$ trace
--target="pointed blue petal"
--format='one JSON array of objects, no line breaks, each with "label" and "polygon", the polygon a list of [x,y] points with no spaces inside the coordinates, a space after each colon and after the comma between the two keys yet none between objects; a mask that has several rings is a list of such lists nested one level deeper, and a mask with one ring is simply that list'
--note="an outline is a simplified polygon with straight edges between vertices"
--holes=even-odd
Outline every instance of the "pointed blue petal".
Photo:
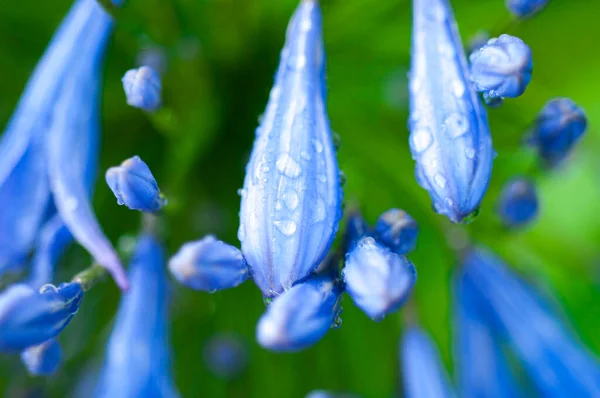
[{"label": "pointed blue petal", "polygon": [[179,396],[171,379],[170,364],[170,349],[168,327],[168,312],[167,281],[165,271],[165,254],[160,244],[151,235],[144,235],[139,238],[129,271],[132,289],[122,297],[113,330],[108,343],[102,374],[96,387],[95,397],[115,398],[158,397],[169,398]]},{"label": "pointed blue petal", "polygon": [[62,361],[62,350],[58,342],[54,339],[51,339],[44,343],[36,346],[30,347],[21,353],[21,358],[27,369],[30,375],[39,376],[46,376],[55,373],[58,369]]},{"label": "pointed blue petal", "polygon": [[494,154],[486,112],[470,83],[468,66],[449,0],[413,0],[413,37],[410,79],[410,147],[415,160],[417,181],[430,194],[436,211],[447,216],[452,222],[460,222],[477,210],[487,188],[490,179]]},{"label": "pointed blue petal", "polygon": [[341,216],[341,202],[342,194],[335,151],[325,107],[325,63],[321,30],[322,26],[320,9],[316,2],[303,0],[297,9],[290,22],[275,81],[263,119],[257,130],[251,158],[247,166],[241,203],[239,238],[242,244],[242,251],[251,269],[254,279],[264,296],[273,297],[309,275],[325,257],[334,239]]}]

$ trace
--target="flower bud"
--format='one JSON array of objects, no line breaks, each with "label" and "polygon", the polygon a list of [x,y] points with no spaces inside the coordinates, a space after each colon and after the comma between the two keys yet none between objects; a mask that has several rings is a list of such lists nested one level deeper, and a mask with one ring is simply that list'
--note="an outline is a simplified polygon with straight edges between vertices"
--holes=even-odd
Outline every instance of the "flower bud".
[{"label": "flower bud", "polygon": [[394,253],[371,237],[367,237],[360,240],[357,244],[346,256],[346,263],[342,273],[346,286],[346,290],[356,305],[372,319],[378,321],[382,319],[388,314],[399,309],[409,296],[416,281],[417,276],[415,267],[407,258]]},{"label": "flower bud", "polygon": [[520,38],[504,34],[496,38],[492,38],[483,47],[470,55],[471,69],[471,80],[474,84],[477,91],[483,92],[488,101],[498,98],[507,97],[514,98],[523,94],[531,79],[533,65],[531,49]]},{"label": "flower bud", "polygon": [[503,223],[508,227],[521,227],[533,221],[537,217],[539,207],[536,187],[531,180],[524,178],[515,178],[504,185],[499,198],[497,207],[497,211]]},{"label": "flower bud", "polygon": [[418,184],[427,190],[432,199],[435,211],[446,216],[453,222],[467,221],[478,209],[490,180],[494,153],[485,107],[481,103],[468,78],[469,70],[450,4],[447,0],[413,0],[413,37],[409,86],[410,98],[410,146],[413,158],[416,162],[416,176]]},{"label": "flower bud", "polygon": [[416,246],[419,231],[418,224],[409,214],[402,210],[398,209],[391,209],[381,214],[377,222],[375,228],[375,235],[378,240],[386,245],[395,253],[400,255],[404,255],[414,250]]},{"label": "flower bud", "polygon": [[569,154],[577,142],[581,139],[587,128],[587,118],[583,110],[571,100],[567,98],[556,98],[547,102],[539,114],[532,129],[528,138],[529,143],[535,148],[543,162],[548,167],[558,166]]},{"label": "flower bud", "polygon": [[130,210],[137,210],[150,213],[155,213],[164,207],[166,202],[159,189],[155,179],[146,163],[138,156],[125,160],[120,166],[108,168],[105,177],[107,183],[117,199],[118,204],[127,206]]},{"label": "flower bud", "polygon": [[547,4],[549,0],[506,0],[506,6],[510,12],[519,18],[525,18],[530,17],[534,15],[543,9]]},{"label": "flower bud", "polygon": [[339,326],[339,315],[341,311],[340,300],[342,288],[337,281],[328,276],[313,276],[305,282],[300,283],[273,299],[266,311],[261,318],[257,326],[257,340],[261,346],[274,351],[298,351],[313,345],[323,337],[330,328]]},{"label": "flower bud", "polygon": [[127,103],[132,106],[150,112],[158,110],[162,106],[161,97],[162,85],[160,76],[155,70],[148,66],[142,66],[136,69],[132,69],[126,72],[122,79],[123,86],[127,99]]},{"label": "flower bud", "polygon": [[219,240],[209,235],[198,241],[184,244],[176,254],[169,260],[169,268],[171,272],[180,283],[193,289],[211,292],[235,287],[244,282],[249,276],[249,271],[246,263],[241,253],[238,249]]},{"label": "flower bud", "polygon": [[29,347],[21,353],[21,358],[27,369],[30,375],[39,376],[46,376],[55,373],[58,369],[62,361],[62,350],[58,342],[54,339],[51,339],[46,342],[39,345]]}]

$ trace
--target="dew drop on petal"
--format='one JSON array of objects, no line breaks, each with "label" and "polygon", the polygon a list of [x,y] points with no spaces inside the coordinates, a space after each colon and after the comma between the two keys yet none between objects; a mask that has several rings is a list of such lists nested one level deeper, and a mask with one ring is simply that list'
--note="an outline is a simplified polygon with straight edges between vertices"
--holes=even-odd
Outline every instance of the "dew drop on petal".
[{"label": "dew drop on petal", "polygon": [[449,114],[445,121],[445,126],[450,137],[457,138],[463,135],[468,131],[469,127],[469,123],[467,119],[463,114],[456,112]]},{"label": "dew drop on petal", "polygon": [[326,216],[326,207],[325,203],[323,199],[319,198],[317,201],[313,210],[313,222],[316,223],[320,222],[324,220]]},{"label": "dew drop on petal", "polygon": [[309,161],[311,158],[310,154],[306,151],[301,151],[300,154],[301,158],[307,161]]},{"label": "dew drop on petal", "polygon": [[327,178],[325,174],[319,174],[317,177],[318,181],[322,183],[325,183],[327,180]]},{"label": "dew drop on petal", "polygon": [[465,151],[465,155],[467,159],[471,160],[474,159],[475,155],[475,150],[472,148],[467,148]]},{"label": "dew drop on petal", "polygon": [[315,139],[314,141],[313,139],[313,145],[317,153],[321,153],[323,150],[323,146],[321,142],[319,140]]},{"label": "dew drop on petal", "polygon": [[433,138],[431,133],[428,128],[416,128],[413,132],[411,136],[413,144],[414,150],[418,153],[422,152],[429,148],[433,142]]},{"label": "dew drop on petal", "polygon": [[287,236],[289,236],[293,235],[296,231],[297,227],[295,222],[290,220],[281,220],[277,221],[272,222],[278,230],[283,234]]},{"label": "dew drop on petal", "polygon": [[442,174],[438,173],[436,175],[435,173],[434,179],[435,183],[442,189],[446,187],[446,179]]},{"label": "dew drop on petal", "polygon": [[245,237],[245,228],[244,224],[240,224],[237,234],[239,241],[244,241]]},{"label": "dew drop on petal", "polygon": [[277,169],[284,175],[291,178],[295,178],[299,176],[302,170],[301,166],[292,158],[286,153],[282,153],[279,157],[276,163]]},{"label": "dew drop on petal", "polygon": [[299,203],[299,200],[298,195],[296,191],[292,189],[292,190],[288,191],[283,195],[283,199],[288,209],[292,210],[296,209]]}]

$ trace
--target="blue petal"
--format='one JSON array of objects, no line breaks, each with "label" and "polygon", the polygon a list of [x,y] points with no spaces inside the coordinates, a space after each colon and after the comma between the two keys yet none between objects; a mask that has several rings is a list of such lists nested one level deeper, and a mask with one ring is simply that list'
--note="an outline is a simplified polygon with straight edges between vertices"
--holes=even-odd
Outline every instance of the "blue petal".
[{"label": "blue petal", "polygon": [[525,18],[530,17],[534,15],[543,9],[547,4],[549,0],[506,0],[506,5],[510,12],[516,16],[520,18]]},{"label": "blue petal", "polygon": [[466,287],[470,289],[486,309],[486,315],[495,329],[505,334],[510,344],[522,361],[525,368],[541,395],[549,397],[586,396],[600,396],[600,367],[598,362],[570,331],[550,305],[508,270],[501,260],[485,250],[477,249],[468,253],[463,261],[462,272],[459,276]]},{"label": "blue petal", "polygon": [[181,248],[169,261],[169,268],[171,272],[180,283],[197,290],[213,292],[238,286],[250,277],[248,267],[240,251],[234,247],[216,239],[210,235],[198,241],[184,244]]},{"label": "blue petal", "polygon": [[29,347],[21,353],[21,358],[27,369],[30,374],[36,376],[46,376],[55,373],[58,369],[62,361],[62,350],[56,339],[51,339],[44,343],[36,346]]},{"label": "blue petal", "polygon": [[346,264],[343,270],[343,276],[346,286],[346,290],[356,305],[372,319],[378,321],[390,313],[399,309],[409,296],[416,281],[417,276],[415,267],[407,258],[394,253],[388,248],[378,243],[371,236],[360,240],[357,244],[346,256]]},{"label": "blue petal", "polygon": [[538,202],[537,191],[535,185],[531,180],[524,178],[514,178],[505,184],[500,194],[497,209],[499,215],[503,223],[509,227],[521,227],[533,221],[537,215],[539,206]]},{"label": "blue petal", "polygon": [[520,38],[504,34],[499,37],[491,39],[477,51],[471,54],[470,58],[471,66],[471,80],[474,84],[477,91],[484,92],[488,99],[507,97],[514,98],[523,94],[531,79],[533,65],[531,50]]},{"label": "blue petal", "polygon": [[78,283],[60,284],[58,288],[52,285],[44,285],[38,293],[28,286],[20,284],[12,285],[0,294],[0,351],[20,351],[31,346],[40,344],[56,336],[66,327],[78,310],[83,298],[83,291]]},{"label": "blue petal", "polygon": [[165,260],[163,248],[151,235],[140,236],[129,270],[132,289],[122,297],[113,331],[108,342],[102,375],[96,387],[95,397],[121,397],[125,398],[148,397],[177,397],[178,395],[171,377],[170,366],[170,354],[168,326],[168,313],[167,282],[164,270]]},{"label": "blue petal", "polygon": [[377,222],[375,228],[375,234],[376,238],[390,248],[397,254],[404,255],[414,250],[416,246],[419,230],[418,224],[409,214],[402,210],[398,209],[391,209],[381,214]]},{"label": "blue petal", "polygon": [[147,111],[156,111],[162,106],[161,97],[162,85],[160,75],[149,66],[143,66],[137,69],[132,69],[126,72],[122,79],[123,86],[127,99],[127,103],[132,106]]},{"label": "blue petal", "polygon": [[160,210],[166,203],[160,192],[158,185],[147,164],[138,156],[135,156],[126,160],[119,167],[112,167],[107,170],[105,177],[107,183],[115,195],[120,205],[126,205],[129,209],[142,211],[150,213],[154,213]]},{"label": "blue petal", "polygon": [[427,334],[419,328],[415,327],[411,327],[404,332],[401,350],[403,379],[404,383],[404,393],[407,398],[442,398],[454,396],[445,370],[433,343]]},{"label": "blue petal", "polygon": [[486,112],[470,84],[468,67],[452,11],[447,0],[413,0],[414,13],[412,59],[410,78],[410,145],[413,157],[416,161],[417,182],[429,192],[436,211],[447,216],[454,222],[459,222],[477,210],[489,183],[494,155]]},{"label": "blue petal", "polygon": [[309,275],[325,257],[334,239],[341,216],[341,190],[336,155],[325,107],[325,63],[321,32],[322,21],[318,4],[314,1],[302,1],[290,22],[275,81],[263,119],[257,130],[251,158],[247,166],[241,203],[239,237],[242,244],[242,251],[251,269],[254,279],[264,296],[273,297]]},{"label": "blue petal", "polygon": [[90,252],[98,263],[108,269],[122,289],[127,289],[128,282],[116,252],[101,230],[91,205],[89,197],[91,175],[95,173],[98,152],[99,118],[99,88],[100,75],[105,46],[112,24],[111,19],[94,0],[81,0],[87,2],[89,20],[80,28],[86,33],[81,35],[77,55],[70,60],[68,74],[63,80],[53,108],[52,122],[49,126],[47,151],[48,167],[51,188],[58,212],[76,240]]},{"label": "blue petal", "polygon": [[274,351],[298,351],[313,345],[323,337],[331,327],[335,326],[340,312],[340,297],[342,289],[337,282],[329,276],[315,276],[304,282],[296,285],[273,300],[265,313],[261,318],[257,326],[257,340],[261,346]]}]

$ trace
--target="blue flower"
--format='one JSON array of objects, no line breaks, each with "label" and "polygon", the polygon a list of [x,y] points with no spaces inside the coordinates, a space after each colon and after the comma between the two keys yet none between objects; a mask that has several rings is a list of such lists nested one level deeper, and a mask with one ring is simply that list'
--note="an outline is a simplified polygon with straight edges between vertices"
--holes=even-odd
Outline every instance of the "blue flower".
[{"label": "blue flower", "polygon": [[369,226],[361,214],[357,211],[348,211],[344,239],[344,248],[346,252],[350,251],[358,242],[358,241],[364,237],[369,236],[370,232],[369,230]]},{"label": "blue flower", "polygon": [[485,309],[486,315],[493,328],[506,336],[508,342],[522,362],[531,379],[541,395],[548,397],[587,396],[600,396],[600,366],[596,360],[561,321],[560,316],[561,311],[554,310],[550,304],[509,271],[499,258],[482,249],[476,249],[467,253],[464,259],[459,277],[464,285]]},{"label": "blue flower", "polygon": [[126,72],[122,79],[123,86],[127,99],[127,103],[132,106],[149,112],[158,110],[161,106],[161,97],[162,85],[160,76],[155,70],[148,66],[142,66],[137,69],[132,69]]},{"label": "blue flower", "polygon": [[476,90],[484,93],[484,97],[491,99],[506,97],[514,98],[523,94],[531,79],[533,66],[531,49],[519,38],[505,34],[496,38],[492,38],[483,47],[470,55],[471,69],[471,80],[474,84]]},{"label": "blue flower", "polygon": [[537,150],[539,156],[547,167],[552,167],[561,163],[569,154],[575,145],[583,136],[587,128],[587,118],[583,110],[570,99],[566,98],[556,98],[547,102],[539,114],[532,129],[528,138],[529,143]]},{"label": "blue flower", "polygon": [[493,327],[487,320],[485,313],[478,298],[469,292],[458,278],[455,282],[455,326],[457,345],[456,356],[458,378],[461,395],[468,398],[484,397],[489,398],[503,398],[508,397],[515,398],[524,396],[520,390],[503,352],[499,336],[493,334]]},{"label": "blue flower", "polygon": [[78,310],[83,298],[83,291],[79,283],[64,283],[56,287],[49,284],[44,286],[37,292],[29,286],[21,284],[12,285],[0,294],[0,352],[20,351],[26,348],[43,343],[52,338],[56,337],[69,323]]},{"label": "blue flower", "polygon": [[219,240],[209,235],[198,241],[184,244],[176,254],[169,260],[169,268],[171,272],[180,283],[197,290],[212,292],[238,286],[250,277],[246,262],[238,249]]},{"label": "blue flower", "polygon": [[258,128],[241,195],[240,225],[238,233],[244,255],[249,265],[255,282],[266,297],[276,296],[310,274],[325,257],[334,239],[341,216],[342,193],[334,145],[325,107],[325,59],[321,34],[322,26],[321,14],[317,1],[301,1],[290,22],[275,81],[265,113]]},{"label": "blue flower", "polygon": [[55,207],[63,221],[75,238],[104,266],[110,270],[121,288],[127,288],[127,280],[115,251],[100,229],[89,200],[96,171],[98,150],[99,108],[102,61],[108,37],[112,29],[112,19],[94,0],[78,0],[72,7],[35,70],[0,141],[0,195],[2,202],[0,217],[0,246],[0,272],[23,265],[38,236],[41,227],[49,211]]},{"label": "blue flower", "polygon": [[298,351],[313,345],[323,337],[330,328],[338,326],[340,311],[341,313],[340,298],[343,289],[337,280],[333,279],[331,275],[314,276],[305,282],[300,283],[273,299],[266,311],[260,319],[257,328],[257,340],[261,346],[274,351]]},{"label": "blue flower", "polygon": [[381,244],[371,237],[367,237],[360,240],[346,256],[346,262],[343,271],[343,276],[346,286],[346,290],[356,305],[372,319],[378,321],[382,319],[388,314],[399,309],[409,296],[416,281],[417,276],[415,267],[407,258],[397,254]]},{"label": "blue flower", "polygon": [[108,342],[103,371],[97,386],[95,397],[166,397],[177,397],[178,393],[172,381],[170,370],[170,352],[168,338],[168,313],[167,282],[164,270],[165,264],[164,252],[160,244],[151,235],[144,235],[139,238],[129,270],[131,285],[130,291],[122,297],[112,334]]},{"label": "blue flower", "polygon": [[442,398],[454,396],[445,370],[433,343],[427,334],[422,330],[415,326],[411,326],[404,333],[401,348],[402,377],[404,382],[404,395],[408,398]]},{"label": "blue flower", "polygon": [[398,209],[390,209],[382,214],[377,221],[375,228],[375,235],[377,239],[386,245],[397,254],[404,255],[415,249],[419,231],[418,224],[409,214],[402,210]]},{"label": "blue flower", "polygon": [[542,10],[547,4],[549,0],[506,0],[506,6],[510,12],[519,18],[525,18],[530,17]]},{"label": "blue flower", "polygon": [[107,183],[117,199],[118,204],[127,206],[130,210],[137,210],[150,213],[154,213],[160,210],[165,206],[166,202],[159,189],[158,185],[147,164],[137,155],[122,162],[120,166],[116,167],[112,167],[107,170],[105,177]]},{"label": "blue flower", "polygon": [[478,209],[490,179],[494,152],[485,109],[470,83],[468,66],[451,7],[447,0],[413,0],[413,38],[409,89],[410,93],[410,145],[413,157],[416,161],[416,181],[430,193],[436,211],[447,216],[454,222],[466,221]]},{"label": "blue flower", "polygon": [[56,372],[62,361],[62,350],[56,339],[51,339],[39,345],[30,347],[21,353],[21,358],[27,369],[29,374],[39,376],[46,375],[50,375]]},{"label": "blue flower", "polygon": [[526,178],[515,178],[505,184],[498,200],[497,211],[503,223],[509,227],[521,227],[533,221],[537,215],[539,206],[538,201],[537,192],[534,182]]},{"label": "blue flower", "polygon": [[227,334],[223,333],[212,337],[206,344],[204,350],[204,355],[205,361],[209,369],[216,375],[224,379],[231,379],[239,375],[244,369],[248,362],[248,350],[244,342],[237,336],[233,334]]}]

